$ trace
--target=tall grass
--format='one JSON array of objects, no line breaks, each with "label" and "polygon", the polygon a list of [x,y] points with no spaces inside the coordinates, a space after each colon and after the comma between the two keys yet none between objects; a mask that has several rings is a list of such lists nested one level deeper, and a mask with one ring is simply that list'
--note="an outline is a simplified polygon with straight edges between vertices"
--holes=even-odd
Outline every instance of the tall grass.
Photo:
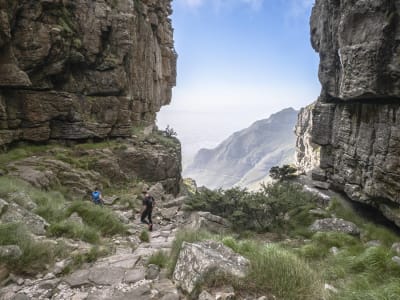
[{"label": "tall grass", "polygon": [[60,222],[53,224],[49,227],[48,232],[50,236],[61,237],[65,237],[74,239],[78,239],[84,241],[95,244],[99,242],[100,238],[99,233],[93,228],[86,225],[75,222],[65,220]]},{"label": "tall grass", "polygon": [[246,257],[250,260],[250,269],[247,277],[243,280],[233,282],[237,289],[248,290],[265,293],[271,292],[276,296],[282,299],[292,300],[309,299],[319,299],[322,295],[322,283],[317,273],[302,259],[292,252],[283,248],[276,244],[269,244],[265,245],[252,241],[237,241],[231,237],[225,237],[222,240],[225,245]]},{"label": "tall grass", "polygon": [[104,235],[109,235],[122,234],[126,232],[126,228],[118,218],[113,211],[103,206],[95,205],[91,202],[75,201],[67,208],[67,214],[68,216],[75,212],[81,217],[86,224],[94,228],[100,232]]},{"label": "tall grass", "polygon": [[60,249],[56,249],[52,244],[35,241],[32,236],[28,233],[28,229],[24,225],[17,223],[9,223],[7,224],[0,224],[0,245],[15,245],[19,246],[22,252],[22,256],[17,259],[10,259],[3,261],[12,271],[25,274],[34,274],[42,271],[46,269],[46,265],[51,264],[54,260],[57,254],[61,254]]},{"label": "tall grass", "polygon": [[169,257],[165,251],[159,250],[149,257],[147,264],[153,264],[159,266],[160,268],[164,268],[168,266],[169,258]]}]

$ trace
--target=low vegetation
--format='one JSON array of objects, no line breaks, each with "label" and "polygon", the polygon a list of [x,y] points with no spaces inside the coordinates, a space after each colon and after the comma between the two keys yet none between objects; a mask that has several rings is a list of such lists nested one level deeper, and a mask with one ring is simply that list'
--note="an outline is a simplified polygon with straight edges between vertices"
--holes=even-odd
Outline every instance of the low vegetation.
[{"label": "low vegetation", "polygon": [[147,262],[148,265],[153,264],[159,266],[160,268],[164,268],[168,266],[169,261],[169,257],[165,251],[160,250],[150,256]]},{"label": "low vegetation", "polygon": [[10,259],[3,258],[2,263],[5,263],[8,268],[14,272],[25,274],[35,274],[44,270],[45,270],[47,264],[52,263],[56,257],[61,257],[65,255],[64,248],[55,246],[52,244],[44,242],[35,241],[23,224],[17,223],[8,223],[6,224],[0,224],[0,245],[15,245],[19,247],[22,253],[22,256],[18,258],[8,258]]},{"label": "low vegetation", "polygon": [[[238,233],[233,236],[213,236],[205,232],[182,232],[178,234],[170,259],[170,271],[175,265],[181,244],[185,241],[191,242],[212,238],[222,240],[225,245],[249,259],[252,264],[247,278],[238,282],[232,279],[219,276],[211,276],[204,284],[210,286],[231,284],[238,293],[249,290],[263,294],[271,293],[280,299],[319,299],[340,300],[349,299],[354,300],[369,299],[379,300],[398,299],[400,294],[400,265],[391,259],[396,255],[391,249],[392,243],[400,241],[399,236],[388,228],[374,224],[365,220],[348,207],[344,207],[339,199],[332,199],[327,206],[315,196],[302,190],[300,186],[283,180],[272,185],[264,186],[259,192],[250,192],[238,188],[217,191],[203,190],[191,196],[187,203],[187,209],[205,210],[229,219],[233,224],[233,229]],[[311,233],[308,228],[313,221],[325,217],[335,216],[355,223],[361,230],[361,236],[357,237],[342,233],[330,232]],[[280,242],[266,243],[261,242],[272,233],[281,236]],[[251,235],[252,240],[239,240],[250,230],[259,232]],[[337,292],[324,290],[324,284],[330,284]],[[319,207],[318,215],[309,211]],[[379,240],[380,245],[367,242]]]},{"label": "low vegetation", "polygon": [[[302,191],[302,188],[298,185],[283,182],[275,184],[265,185],[257,192],[250,192],[245,189],[235,188],[215,191],[207,190],[194,194],[190,197],[186,204],[187,209],[192,210],[208,211],[212,213],[228,219],[233,224],[233,228],[238,231],[249,230],[260,232],[272,231],[283,232],[288,232],[292,229],[297,228],[300,222],[304,226],[309,226],[314,219],[308,214],[308,210],[318,206],[318,199],[312,194]],[[307,214],[303,214],[306,210]]]}]

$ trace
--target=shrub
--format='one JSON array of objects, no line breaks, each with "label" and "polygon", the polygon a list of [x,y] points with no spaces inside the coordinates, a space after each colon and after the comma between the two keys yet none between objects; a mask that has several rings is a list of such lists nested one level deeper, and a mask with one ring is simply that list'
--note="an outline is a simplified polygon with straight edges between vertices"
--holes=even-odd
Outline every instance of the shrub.
[{"label": "shrub", "polygon": [[149,242],[150,240],[150,238],[147,230],[142,230],[142,231],[139,237],[142,242]]},{"label": "shrub", "polygon": [[297,170],[295,167],[288,165],[283,165],[282,167],[276,166],[272,167],[269,172],[269,176],[273,179],[280,181],[283,181],[292,179],[296,177],[295,172],[296,174]]},{"label": "shrub", "polygon": [[[244,230],[254,230],[262,232],[273,229],[278,230],[298,228],[300,225],[309,226],[313,219],[308,216],[309,209],[315,207],[317,202],[316,196],[306,192],[302,191],[300,186],[290,183],[277,183],[262,186],[262,189],[256,192],[248,192],[246,189],[234,188],[223,191],[223,190],[212,191],[207,189],[192,195],[186,203],[188,208],[194,210],[204,210],[226,218],[233,224],[234,229],[241,231]],[[295,217],[300,214],[300,218]]]},{"label": "shrub", "polygon": [[68,207],[67,212],[67,216],[69,216],[75,212],[81,217],[86,224],[94,228],[100,232],[104,235],[109,235],[122,234],[126,232],[126,228],[115,214],[109,209],[103,206],[95,205],[91,202],[75,201]]}]

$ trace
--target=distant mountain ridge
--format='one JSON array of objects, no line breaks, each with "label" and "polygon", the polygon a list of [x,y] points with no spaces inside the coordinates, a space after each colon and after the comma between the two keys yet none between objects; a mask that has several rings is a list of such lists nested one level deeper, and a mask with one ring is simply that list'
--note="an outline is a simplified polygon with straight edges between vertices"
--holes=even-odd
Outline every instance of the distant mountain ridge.
[{"label": "distant mountain ridge", "polygon": [[213,149],[200,149],[193,161],[184,171],[184,176],[194,178],[199,185],[203,185],[212,188],[227,188],[238,185],[247,187],[267,177],[269,170],[272,166],[294,162],[295,146],[295,141],[294,126],[297,120],[297,116],[298,112],[292,108],[288,108],[271,115],[269,118],[257,121],[247,128],[234,133],[215,148]]}]

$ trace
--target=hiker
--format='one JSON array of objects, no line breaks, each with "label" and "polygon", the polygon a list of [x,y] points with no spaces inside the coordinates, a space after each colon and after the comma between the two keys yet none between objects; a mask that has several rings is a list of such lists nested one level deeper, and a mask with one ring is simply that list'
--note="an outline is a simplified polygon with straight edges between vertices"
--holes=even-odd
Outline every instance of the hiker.
[{"label": "hiker", "polygon": [[96,205],[103,205],[104,203],[100,190],[96,187],[92,193],[91,192],[92,200]]},{"label": "hiker", "polygon": [[[147,192],[144,191],[143,194],[144,195],[143,202],[143,209],[141,215],[141,222],[147,224],[150,231],[152,231],[153,226],[152,219],[152,211],[155,205],[155,201],[153,197]],[[146,218],[147,216],[148,220],[147,222]]]}]

